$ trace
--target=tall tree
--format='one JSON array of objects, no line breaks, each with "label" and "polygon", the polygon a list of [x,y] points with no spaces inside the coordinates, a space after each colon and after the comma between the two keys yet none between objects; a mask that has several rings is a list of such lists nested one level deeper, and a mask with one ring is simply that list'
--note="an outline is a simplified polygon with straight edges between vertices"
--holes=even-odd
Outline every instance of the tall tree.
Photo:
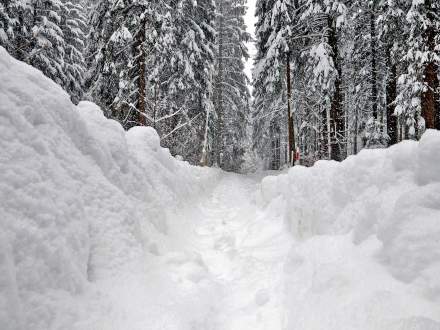
[{"label": "tall tree", "polygon": [[406,135],[411,138],[417,138],[425,128],[436,128],[436,107],[438,110],[438,66],[439,62],[438,48],[440,43],[437,31],[439,31],[440,22],[438,13],[440,4],[436,1],[427,0],[422,2],[413,0],[408,6],[409,8],[406,15],[407,23],[407,45],[406,52],[402,60],[406,65],[405,72],[399,76],[399,93],[397,99],[396,112],[400,114],[406,118],[406,123],[407,128]]},{"label": "tall tree", "polygon": [[339,161],[345,158],[345,116],[342,104],[342,92],[341,88],[342,70],[342,66],[339,48],[340,28],[344,20],[346,13],[346,8],[343,2],[336,0],[331,1],[311,0],[307,0],[307,10],[303,16],[303,20],[312,21],[322,33],[312,40],[310,56],[312,60],[308,62],[314,66],[310,69],[313,82],[328,101],[322,113],[322,117],[323,139],[327,138],[328,143],[326,147],[330,159]]},{"label": "tall tree", "polygon": [[377,20],[379,40],[383,40],[385,50],[386,62],[386,124],[388,139],[388,144],[391,145],[398,143],[398,117],[396,113],[397,84],[398,74],[398,64],[400,60],[400,55],[403,51],[406,43],[405,37],[405,19],[404,0],[394,0],[396,1],[381,0],[378,5],[379,16]]},{"label": "tall tree", "polygon": [[228,170],[239,170],[243,162],[245,137],[249,113],[249,100],[248,79],[245,73],[243,60],[249,58],[245,44],[251,37],[246,31],[243,17],[246,11],[245,0],[217,0],[217,6],[216,25],[217,39],[216,65],[214,95],[214,105],[217,116],[216,135],[216,161],[221,168]]},{"label": "tall tree", "polygon": [[43,72],[47,76],[62,86],[67,80],[64,64],[65,49],[66,45],[63,32],[61,28],[62,12],[63,6],[60,0],[31,0],[30,4],[32,9],[32,19],[31,24],[32,38],[30,44],[28,59],[29,63]]},{"label": "tall tree", "polygon": [[85,75],[85,67],[83,54],[85,45],[85,35],[87,28],[87,20],[85,16],[85,10],[83,4],[79,3],[75,3],[68,0],[64,0],[62,4],[61,29],[63,33],[65,42],[64,63],[64,68],[66,79],[63,84],[65,89],[71,97],[74,103],[78,103],[81,99],[83,95],[83,87]]}]

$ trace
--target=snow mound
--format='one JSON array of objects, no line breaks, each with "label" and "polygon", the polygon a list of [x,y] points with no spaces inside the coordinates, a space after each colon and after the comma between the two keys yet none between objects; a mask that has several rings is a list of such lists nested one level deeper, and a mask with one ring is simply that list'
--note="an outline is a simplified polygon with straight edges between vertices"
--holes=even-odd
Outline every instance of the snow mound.
[{"label": "snow mound", "polygon": [[151,128],[137,127],[125,132],[117,122],[105,118],[97,106],[89,102],[83,102],[76,106],[71,103],[67,94],[57,85],[35,69],[12,58],[0,46],[0,322],[2,330],[17,329],[49,329],[94,328],[75,323],[90,311],[82,298],[90,293],[93,282],[119,275],[123,270],[141,264],[146,255],[157,255],[167,249],[168,237],[185,224],[169,223],[169,214],[175,213],[210,187],[216,176],[216,171],[193,167],[172,157],[168,150],[160,147],[158,134]]},{"label": "snow mound", "polygon": [[440,329],[440,132],[428,129],[419,142],[405,141],[388,149],[364,150],[342,162],[320,161],[310,168],[295,166],[285,174],[263,178],[261,189],[261,206],[267,210],[277,209],[295,238],[296,243],[286,264],[288,293],[289,323],[301,329]]}]

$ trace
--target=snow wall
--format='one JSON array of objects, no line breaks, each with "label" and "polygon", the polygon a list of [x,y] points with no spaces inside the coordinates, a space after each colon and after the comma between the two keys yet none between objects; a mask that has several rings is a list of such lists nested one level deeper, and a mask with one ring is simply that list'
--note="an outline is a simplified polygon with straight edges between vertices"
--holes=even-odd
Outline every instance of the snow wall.
[{"label": "snow wall", "polygon": [[19,329],[69,329],[77,318],[72,297],[85,293],[89,283],[136,263],[148,251],[157,254],[171,230],[178,231],[179,225],[167,221],[168,212],[178,212],[214,183],[218,171],[195,167],[173,158],[167,150],[160,147],[158,134],[151,128],[137,126],[126,133],[117,122],[106,119],[95,104],[85,101],[74,107],[65,91],[37,70],[12,58],[0,46],[0,326],[2,330]]},{"label": "snow wall", "polygon": [[410,330],[423,329],[440,330],[440,131],[428,130],[419,141],[404,141],[387,149],[364,150],[340,163],[332,161],[320,161],[310,168],[296,166],[283,175],[265,177],[262,182],[260,203],[267,213],[278,214],[296,239],[285,266],[288,313],[288,329],[326,329],[365,329],[399,329]]}]

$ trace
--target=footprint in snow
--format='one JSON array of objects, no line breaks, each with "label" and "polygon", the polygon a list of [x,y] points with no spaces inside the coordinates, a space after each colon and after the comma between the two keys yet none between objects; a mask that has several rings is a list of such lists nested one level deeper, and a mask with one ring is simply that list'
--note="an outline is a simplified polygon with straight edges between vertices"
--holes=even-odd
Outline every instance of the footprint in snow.
[{"label": "footprint in snow", "polygon": [[255,302],[258,306],[262,306],[266,304],[270,301],[270,297],[269,292],[265,289],[260,289],[255,295]]}]

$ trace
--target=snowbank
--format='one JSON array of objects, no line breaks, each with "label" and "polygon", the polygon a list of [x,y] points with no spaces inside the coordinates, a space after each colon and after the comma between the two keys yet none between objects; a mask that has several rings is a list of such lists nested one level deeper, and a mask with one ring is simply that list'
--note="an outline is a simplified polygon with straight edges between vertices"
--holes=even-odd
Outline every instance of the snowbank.
[{"label": "snowbank", "polygon": [[275,210],[281,215],[297,241],[286,264],[290,329],[440,329],[440,132],[431,130],[425,133],[420,142],[406,141],[385,150],[365,150],[341,163],[329,161],[321,161],[311,168],[297,166],[282,175],[263,178],[261,192],[262,206],[267,210]]},{"label": "snowbank", "polygon": [[[160,147],[157,133],[152,128],[136,127],[126,133],[116,121],[107,120],[97,106],[88,102],[82,102],[76,107],[71,103],[67,94],[57,85],[35,69],[12,58],[0,46],[0,312],[1,329],[49,329],[93,328],[78,322],[81,313],[87,315],[89,306],[83,298],[92,291],[94,282],[115,276],[142,263],[144,259],[162,253],[174,240],[167,238],[177,234],[186,223],[169,223],[169,214],[175,214],[208,189],[217,176],[216,171],[193,167],[174,159],[167,150]],[[110,308],[102,313],[112,313]]]}]

